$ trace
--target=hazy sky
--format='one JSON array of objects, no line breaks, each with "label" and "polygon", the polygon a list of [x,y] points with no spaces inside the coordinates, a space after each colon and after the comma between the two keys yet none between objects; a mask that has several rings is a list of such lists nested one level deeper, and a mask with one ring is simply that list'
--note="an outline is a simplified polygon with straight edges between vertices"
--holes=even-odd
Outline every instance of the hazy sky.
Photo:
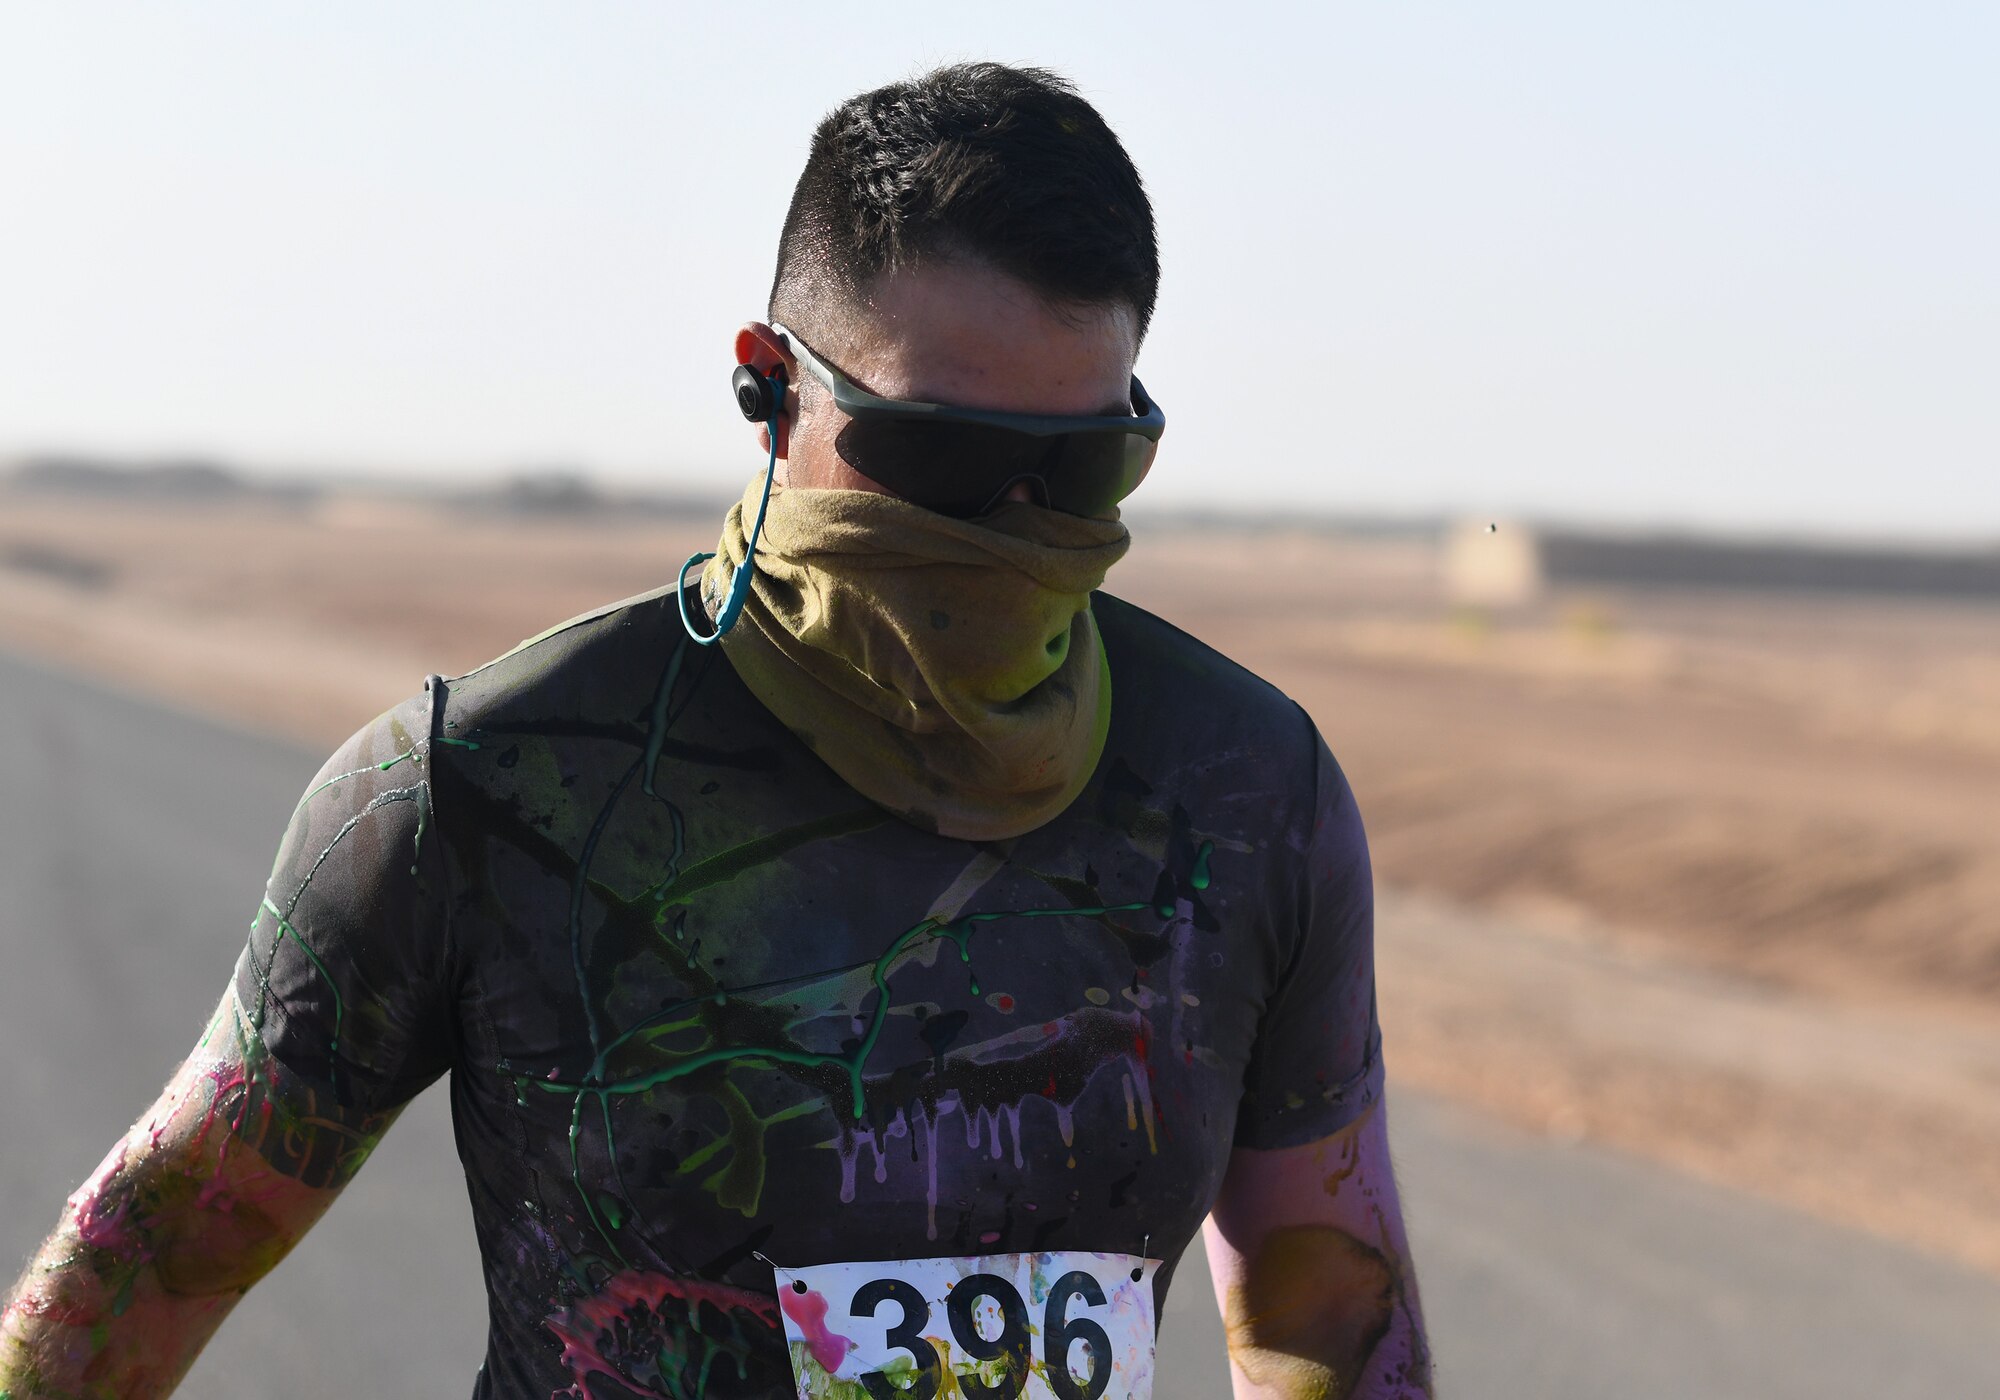
[{"label": "hazy sky", "polygon": [[1100,107],[1133,154],[1155,199],[1165,257],[1161,307],[1139,368],[1171,423],[1147,496],[1180,505],[1529,514],[1802,531],[2000,535],[2000,5],[1831,3],[1167,5],[381,4],[7,5],[0,26],[0,451],[202,452],[254,464],[444,473],[570,464],[625,479],[731,488],[761,464],[725,389],[733,329],[763,309],[779,225],[813,125],[841,97],[943,60],[983,56],[1058,67]]}]

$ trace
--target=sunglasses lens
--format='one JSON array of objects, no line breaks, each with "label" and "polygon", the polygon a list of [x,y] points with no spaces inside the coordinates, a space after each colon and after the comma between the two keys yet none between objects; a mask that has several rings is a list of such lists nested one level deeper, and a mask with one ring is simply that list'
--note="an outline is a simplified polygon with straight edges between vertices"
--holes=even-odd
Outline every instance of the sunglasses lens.
[{"label": "sunglasses lens", "polygon": [[1048,463],[1043,479],[1050,507],[1073,514],[1096,517],[1109,516],[1116,506],[1137,488],[1149,471],[1158,444],[1134,433],[1091,432],[1070,434],[1056,441],[1060,444]]},{"label": "sunglasses lens", "polygon": [[1039,476],[1057,441],[984,425],[907,418],[857,419],[848,422],[836,440],[836,451],[849,466],[908,501],[943,514],[967,518],[984,512],[1016,479]]},{"label": "sunglasses lens", "polygon": [[850,467],[906,500],[942,514],[966,519],[989,511],[1013,484],[1026,479],[1037,484],[1036,496],[1052,508],[1079,515],[1105,516],[1141,482],[1149,469],[1156,443],[1134,433],[1086,432],[1044,437],[986,425],[908,418],[855,418],[844,426],[836,441],[836,452]]}]

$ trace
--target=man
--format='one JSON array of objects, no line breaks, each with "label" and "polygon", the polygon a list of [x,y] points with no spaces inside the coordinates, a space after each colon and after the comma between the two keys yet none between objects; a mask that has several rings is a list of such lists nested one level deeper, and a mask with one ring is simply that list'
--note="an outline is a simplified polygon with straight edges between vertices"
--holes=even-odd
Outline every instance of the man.
[{"label": "man", "polygon": [[493,1309],[478,1396],[1144,1397],[1172,1269],[1204,1218],[1240,1398],[1429,1394],[1425,1336],[1385,1142],[1366,847],[1350,790],[1304,713],[1266,685],[1160,621],[1094,590],[1127,545],[1116,502],[1142,478],[1163,420],[1132,374],[1159,277],[1151,214],[1135,170],[1095,110],[1046,72],[959,65],[850,99],[820,126],[783,232],[769,316],[738,333],[739,388],[777,481],[753,483],[695,589],[668,588],[573,621],[384,715],[338,752],[298,805],[232,985],[193,1056],[71,1203],[5,1312],[0,1391],[10,1398],[167,1394],[234,1301],[304,1235],[411,1097],[446,1070]]}]

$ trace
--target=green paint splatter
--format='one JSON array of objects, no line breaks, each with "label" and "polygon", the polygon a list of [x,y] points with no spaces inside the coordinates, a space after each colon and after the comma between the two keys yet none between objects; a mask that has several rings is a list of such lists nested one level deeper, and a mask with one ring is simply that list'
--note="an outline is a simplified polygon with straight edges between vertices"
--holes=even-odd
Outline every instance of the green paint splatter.
[{"label": "green paint splatter", "polygon": [[417,749],[413,748],[386,760],[336,775],[308,791],[294,807],[294,816],[315,797],[333,787],[353,778],[376,772],[386,772],[404,762],[415,759],[420,763]]},{"label": "green paint splatter", "polygon": [[[659,882],[642,892],[640,898],[665,899],[670,892],[673,904],[685,904],[694,894],[729,881],[803,845],[872,829],[894,819],[884,810],[872,806],[836,814],[772,833],[724,850],[689,867],[676,878]],[[657,916],[660,923],[665,923],[665,909]]]},{"label": "green paint splatter", "polygon": [[[717,1137],[682,1160],[676,1170],[679,1175],[689,1175],[701,1168],[725,1147],[731,1146],[733,1141],[731,1135],[725,1134]],[[768,1129],[780,1123],[820,1111],[822,1106],[818,1101],[807,1099],[796,1103],[770,1116],[758,1120],[760,1129]]]},{"label": "green paint splatter", "polygon": [[[273,962],[276,948],[287,935],[295,941],[328,989],[333,1001],[334,1021],[328,1051],[330,1062],[337,1062],[344,1011],[344,1003],[337,985],[323,962],[285,915],[267,897],[261,901],[263,911],[268,912],[277,922],[280,932],[279,944],[274,944]],[[268,966],[263,979],[263,990],[268,992]]]},{"label": "green paint splatter", "polygon": [[[670,884],[679,877],[683,830],[679,809],[652,790],[652,766],[656,764],[671,720],[670,701],[688,641],[683,636],[662,672],[649,713],[647,749],[626,770],[604,802],[579,852],[572,887],[568,926],[573,973],[585,1014],[593,1062],[587,1078],[594,1079],[600,1072],[606,1051],[586,969],[582,944],[582,915],[585,896],[590,888],[589,873],[599,843],[624,792],[635,776],[641,777],[641,789],[663,803],[670,812],[675,832],[675,847],[664,884]],[[584,1092],[577,1092],[569,1135],[573,1184],[593,1225],[621,1263],[629,1263],[601,1221],[588,1192],[583,1189],[580,1154],[580,1124]],[[609,1097],[597,1094],[604,1123],[607,1155],[614,1174],[618,1173],[616,1143]]]},{"label": "green paint splatter", "polygon": [[417,820],[414,836],[412,862],[409,868],[410,875],[414,877],[418,874],[418,868],[430,805],[428,785],[424,785],[417,800]]},{"label": "green paint splatter", "polygon": [[[637,776],[642,793],[666,806],[673,821],[673,851],[663,876],[630,901],[614,901],[624,908],[651,902],[653,929],[678,950],[683,912],[695,896],[768,864],[799,847],[875,828],[894,818],[872,805],[814,820],[722,850],[684,869],[684,830],[679,808],[655,789],[657,771],[676,713],[672,705],[685,651],[684,640],[668,660],[651,701],[642,753],[608,794],[577,856],[569,917],[572,969],[585,1008],[592,1063],[579,1081],[546,1080],[498,1067],[513,1082],[517,1103],[527,1102],[527,1089],[572,1097],[569,1148],[572,1185],[591,1223],[620,1262],[627,1263],[610,1231],[621,1229],[633,1208],[622,1178],[616,1184],[624,1198],[585,1190],[580,1144],[584,1102],[594,1096],[602,1118],[604,1149],[614,1177],[619,1175],[612,1100],[643,1093],[716,1067],[726,1070],[716,1095],[729,1119],[726,1131],[678,1164],[678,1174],[697,1172],[727,1148],[731,1159],[702,1180],[721,1205],[753,1217],[759,1207],[765,1172],[764,1138],[770,1126],[826,1107],[824,1099],[798,1103],[764,1119],[726,1076],[727,1067],[746,1064],[838,1071],[846,1080],[851,1117],[866,1117],[865,1074],[888,1018],[891,979],[901,958],[925,940],[950,940],[967,966],[971,996],[982,994],[976,971],[971,969],[971,941],[981,926],[1001,919],[1084,918],[1151,911],[1164,920],[1175,916],[1175,907],[1150,900],[1107,904],[1073,896],[1070,905],[980,912],[947,920],[926,918],[898,933],[874,961],[748,987],[708,989],[675,1005],[660,1008],[606,1042],[583,958],[583,914],[592,860],[624,793]],[[865,967],[876,992],[865,1030],[845,1054],[811,1051],[780,1044],[715,1045],[682,1054],[663,1050],[658,1041],[703,1026],[706,1016],[681,1014],[709,1004],[726,1009],[732,997],[771,987],[847,976]],[[671,1061],[648,1072],[607,1079],[607,1060],[625,1043],[640,1034]],[[1203,843],[1189,876],[1193,889],[1209,888],[1212,843]],[[475,742],[446,739],[458,747],[477,748]]]},{"label": "green paint splatter", "polygon": [[[1116,913],[1144,911],[1152,907],[1147,900],[1122,904],[1056,908],[1035,908],[974,913],[948,922],[928,917],[899,934],[871,967],[871,977],[878,994],[866,1031],[852,1054],[814,1052],[764,1046],[720,1047],[688,1055],[653,1072],[618,1080],[573,1082],[526,1080],[544,1092],[578,1095],[627,1095],[645,1092],[717,1064],[752,1062],[843,1070],[849,1084],[852,1117],[865,1117],[864,1071],[887,1020],[891,966],[919,937],[942,938],[958,945],[962,959],[970,963],[970,940],[979,925],[1006,919],[1060,917],[1096,917]],[[718,1004],[726,1004],[726,992],[715,993]]]}]

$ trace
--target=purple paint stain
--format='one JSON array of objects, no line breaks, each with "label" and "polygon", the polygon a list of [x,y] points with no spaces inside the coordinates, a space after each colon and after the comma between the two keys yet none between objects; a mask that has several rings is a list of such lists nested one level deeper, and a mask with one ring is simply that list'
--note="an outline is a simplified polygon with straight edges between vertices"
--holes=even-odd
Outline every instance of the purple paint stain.
[{"label": "purple paint stain", "polygon": [[916,1122],[922,1130],[921,1136],[926,1165],[927,1211],[927,1238],[933,1241],[937,1239],[936,1209],[938,1197],[938,1154],[936,1138],[938,1121],[957,1104],[954,1098],[943,1098],[936,1105],[935,1116],[925,1114],[919,1105]]},{"label": "purple paint stain", "polygon": [[886,1154],[886,1139],[894,1137],[908,1137],[909,1129],[905,1113],[899,1109],[879,1135],[874,1128],[858,1128],[843,1124],[838,1144],[838,1153],[842,1168],[841,1202],[852,1203],[855,1193],[857,1159],[864,1143],[874,1155],[873,1178],[878,1185],[887,1181]]}]

